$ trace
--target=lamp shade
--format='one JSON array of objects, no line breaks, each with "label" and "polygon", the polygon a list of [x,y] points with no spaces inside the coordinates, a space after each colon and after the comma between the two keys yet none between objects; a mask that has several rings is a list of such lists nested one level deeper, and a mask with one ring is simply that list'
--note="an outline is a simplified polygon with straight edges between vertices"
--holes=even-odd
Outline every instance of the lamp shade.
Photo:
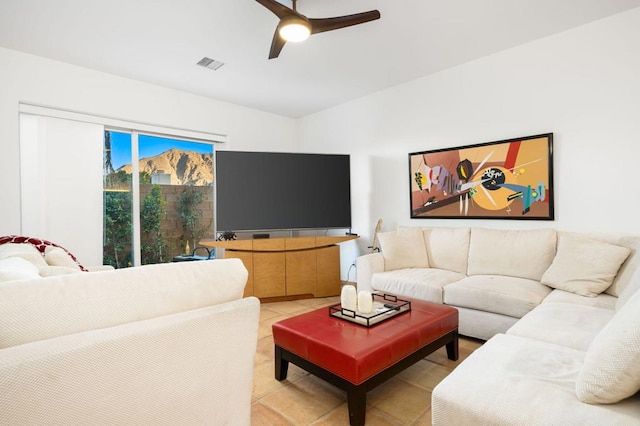
[{"label": "lamp shade", "polygon": [[282,38],[289,42],[298,42],[306,40],[309,36],[311,32],[311,27],[309,22],[303,19],[295,17],[290,17],[282,20],[279,25],[279,33]]}]

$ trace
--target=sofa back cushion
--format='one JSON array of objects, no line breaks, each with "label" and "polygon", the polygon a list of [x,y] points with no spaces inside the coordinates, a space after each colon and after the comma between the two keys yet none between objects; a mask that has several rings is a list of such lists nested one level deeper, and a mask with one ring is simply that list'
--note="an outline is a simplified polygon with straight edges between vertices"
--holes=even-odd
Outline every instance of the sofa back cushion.
[{"label": "sofa back cushion", "polygon": [[149,265],[123,269],[63,275],[31,280],[7,282],[0,285],[0,348],[8,347],[89,330],[99,329],[205,307],[241,298],[248,275],[247,270],[239,259],[221,259],[193,262],[184,262]]},{"label": "sofa back cushion", "polygon": [[424,228],[423,233],[430,267],[466,274],[467,268],[469,248],[470,232],[470,228]]},{"label": "sofa back cushion", "polygon": [[382,254],[384,258],[384,267],[386,271],[408,268],[429,268],[429,263],[423,235],[421,228],[416,227],[404,227],[394,231],[378,233],[378,238]]},{"label": "sofa back cushion", "polygon": [[576,381],[576,393],[579,400],[586,403],[595,404],[610,404],[618,402],[640,391],[640,292],[636,292],[629,300],[613,317],[598,334],[591,343],[585,357],[584,362]]},{"label": "sofa back cushion", "polygon": [[556,253],[556,231],[552,229],[522,230],[504,230],[477,228],[472,228],[471,232],[467,275],[500,275],[539,280],[551,264]]},{"label": "sofa back cushion", "polygon": [[640,292],[640,267],[638,267],[635,272],[630,281],[618,298],[615,305],[615,310],[620,310],[629,300],[636,292]]},{"label": "sofa back cushion", "polygon": [[557,252],[552,264],[542,277],[541,282],[553,288],[559,289],[590,297],[594,297],[606,290],[612,283],[620,267],[632,251],[629,248],[615,245],[600,241],[571,235],[561,234],[558,239]]}]

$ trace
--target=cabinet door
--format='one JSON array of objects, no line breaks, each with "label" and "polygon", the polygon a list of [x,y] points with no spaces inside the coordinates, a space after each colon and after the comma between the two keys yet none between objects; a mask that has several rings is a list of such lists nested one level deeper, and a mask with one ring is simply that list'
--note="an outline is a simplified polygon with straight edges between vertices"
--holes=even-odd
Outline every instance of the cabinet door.
[{"label": "cabinet door", "polygon": [[341,290],[340,273],[340,250],[339,246],[333,245],[315,250],[317,263],[317,277],[316,288],[314,294],[317,297],[322,297],[339,295]]},{"label": "cabinet door", "polygon": [[224,258],[236,258],[240,259],[243,263],[248,272],[248,277],[246,285],[244,291],[243,297],[254,296],[254,283],[253,258],[253,254],[250,252],[229,250],[227,249],[224,254]]},{"label": "cabinet door", "polygon": [[286,252],[286,295],[314,295],[316,279],[316,255],[315,250],[299,250]]},{"label": "cabinet door", "polygon": [[254,273],[253,286],[253,295],[259,298],[274,297],[281,296],[286,294],[285,277],[285,254],[282,252],[253,252],[253,269]]}]

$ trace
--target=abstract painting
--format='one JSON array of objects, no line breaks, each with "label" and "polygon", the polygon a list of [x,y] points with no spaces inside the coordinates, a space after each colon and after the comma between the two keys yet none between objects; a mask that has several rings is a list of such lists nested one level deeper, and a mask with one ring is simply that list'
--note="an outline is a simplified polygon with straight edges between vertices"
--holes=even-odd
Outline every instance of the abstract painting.
[{"label": "abstract painting", "polygon": [[411,218],[507,219],[554,220],[553,173],[553,133],[537,135],[459,147],[409,153]]}]

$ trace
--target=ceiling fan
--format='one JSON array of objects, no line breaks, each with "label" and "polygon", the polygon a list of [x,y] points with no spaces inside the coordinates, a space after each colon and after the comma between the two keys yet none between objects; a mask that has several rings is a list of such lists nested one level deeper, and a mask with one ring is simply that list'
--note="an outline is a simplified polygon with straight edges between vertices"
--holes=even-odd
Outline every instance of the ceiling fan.
[{"label": "ceiling fan", "polygon": [[289,8],[274,0],[256,0],[272,12],[280,19],[273,38],[269,54],[269,59],[277,58],[281,51],[287,41],[296,42],[305,40],[309,35],[334,30],[375,20],[380,19],[380,12],[375,10],[349,15],[330,18],[323,18],[317,19],[309,18],[297,12],[296,7],[296,0],[292,0],[293,7]]}]

